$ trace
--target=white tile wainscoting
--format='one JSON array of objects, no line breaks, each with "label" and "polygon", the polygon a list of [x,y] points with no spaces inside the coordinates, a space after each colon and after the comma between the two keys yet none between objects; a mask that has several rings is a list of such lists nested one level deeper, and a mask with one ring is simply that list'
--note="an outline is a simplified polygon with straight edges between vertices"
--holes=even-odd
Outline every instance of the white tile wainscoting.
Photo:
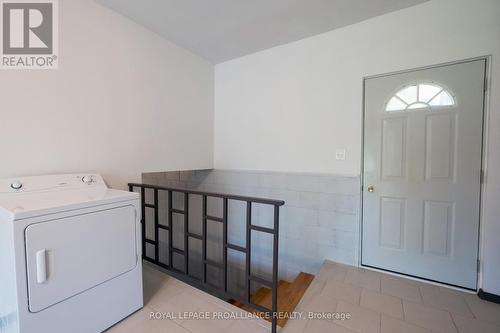
[{"label": "white tile wainscoting", "polygon": [[[216,170],[203,170],[143,173],[143,183],[208,191],[285,200],[285,205],[280,209],[279,268],[280,278],[291,281],[301,271],[316,275],[325,259],[356,266],[359,256],[359,232],[360,182],[359,176],[351,176],[250,171]],[[264,276],[268,274],[271,261],[271,239],[268,235],[256,233],[252,235],[252,271]],[[229,239],[232,243],[245,245],[245,205],[239,202],[229,201]],[[264,226],[272,226],[272,206],[254,205],[252,209],[252,223]],[[197,232],[201,227],[201,198],[192,197],[190,205],[190,231]],[[213,226],[211,232],[209,227],[209,247],[207,251],[210,258],[218,261],[222,252],[219,244],[221,232],[217,232],[217,226]],[[182,216],[174,216],[174,243],[182,249],[183,241],[182,232]],[[208,208],[210,215],[221,216],[222,203],[220,199],[208,199]],[[230,260],[239,262],[244,268],[244,257],[229,253]],[[182,195],[174,195],[174,206],[182,208]],[[201,252],[200,244],[193,243],[189,245],[192,251]],[[153,228],[147,227],[147,235],[153,235]],[[160,208],[160,220],[167,210]],[[167,240],[160,235],[160,242]],[[153,212],[146,211],[146,217]],[[196,256],[189,257],[195,262]],[[150,200],[148,192],[145,199]],[[160,202],[166,200],[160,196]]]}]

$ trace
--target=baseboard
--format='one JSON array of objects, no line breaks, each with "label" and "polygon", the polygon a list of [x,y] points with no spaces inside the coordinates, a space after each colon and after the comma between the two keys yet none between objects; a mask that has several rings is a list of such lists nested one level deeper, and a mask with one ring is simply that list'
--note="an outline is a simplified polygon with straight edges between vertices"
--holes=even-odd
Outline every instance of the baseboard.
[{"label": "baseboard", "polygon": [[478,297],[484,300],[499,304],[500,304],[500,295],[493,294],[485,292],[481,289],[479,289],[478,293]]}]

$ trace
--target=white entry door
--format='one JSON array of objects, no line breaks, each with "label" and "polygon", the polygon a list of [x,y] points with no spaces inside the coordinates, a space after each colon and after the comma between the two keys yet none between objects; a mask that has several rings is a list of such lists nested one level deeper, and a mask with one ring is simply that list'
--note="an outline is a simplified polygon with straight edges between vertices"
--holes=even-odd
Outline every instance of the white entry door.
[{"label": "white entry door", "polygon": [[367,79],[365,85],[364,158],[362,253],[362,264],[369,266],[476,290],[482,156],[483,110],[486,59],[460,63]]}]

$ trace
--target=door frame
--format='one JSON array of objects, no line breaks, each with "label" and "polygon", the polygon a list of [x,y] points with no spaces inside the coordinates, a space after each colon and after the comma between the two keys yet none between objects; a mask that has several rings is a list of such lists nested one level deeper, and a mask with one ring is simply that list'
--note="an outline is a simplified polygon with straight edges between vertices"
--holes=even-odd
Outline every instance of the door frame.
[{"label": "door frame", "polygon": [[361,152],[360,189],[360,212],[359,223],[358,266],[373,270],[401,276],[412,279],[421,280],[435,284],[461,290],[472,290],[441,282],[410,275],[399,272],[391,271],[380,268],[370,266],[362,264],[363,248],[363,206],[365,182],[364,175],[365,131],[365,121],[366,113],[365,106],[366,80],[376,78],[408,73],[416,71],[443,67],[451,65],[460,64],[481,60],[485,60],[485,80],[483,96],[483,122],[482,131],[481,166],[482,174],[480,188],[478,244],[478,251],[477,280],[475,292],[482,288],[482,283],[484,248],[484,236],[483,219],[485,215],[485,201],[487,181],[486,183],[488,152],[488,143],[490,108],[490,92],[491,62],[491,55],[475,57],[425,66],[373,75],[365,76],[362,79],[362,93],[361,108],[362,112],[361,123]]}]

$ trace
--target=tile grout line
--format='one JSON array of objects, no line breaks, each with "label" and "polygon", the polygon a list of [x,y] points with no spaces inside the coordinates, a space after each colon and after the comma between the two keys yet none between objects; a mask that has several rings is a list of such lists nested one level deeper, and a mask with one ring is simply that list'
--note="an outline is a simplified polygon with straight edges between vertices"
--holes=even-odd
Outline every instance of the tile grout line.
[{"label": "tile grout line", "polygon": [[[182,326],[181,323],[177,323],[176,321],[169,319],[167,319],[167,321],[179,327],[184,331],[193,333],[193,332]],[[143,307],[146,308],[148,308],[154,312],[162,312],[159,310],[154,309],[152,306],[148,305],[147,305]],[[152,319],[147,319],[150,320]]]},{"label": "tile grout line", "polygon": [[419,293],[420,299],[422,302],[423,305],[424,303],[424,299],[422,293],[421,287],[419,284],[417,288]]},{"label": "tile grout line", "polygon": [[[450,316],[451,318],[452,316],[450,312],[445,310],[436,308],[432,306],[424,304],[425,303],[418,303],[408,300],[403,300],[403,308],[405,311],[404,302],[405,302],[413,304],[434,310],[441,311],[448,313]],[[404,317],[405,317],[404,321],[407,323],[417,327],[425,329],[432,332],[439,333],[441,333],[433,330],[420,325],[420,324],[415,323],[407,321],[406,318],[406,313],[404,310]],[[456,327],[452,317],[452,319],[452,323],[453,322],[455,329]],[[456,328],[456,331],[458,333],[459,332]]]},{"label": "tile grout line", "polygon": [[456,330],[456,332],[460,332],[459,328],[458,327],[452,314],[450,312],[450,316],[453,324]]},{"label": "tile grout line", "polygon": [[[449,313],[453,320],[453,314],[458,315],[463,317],[467,317],[467,316],[460,313],[456,313],[452,311],[446,309],[442,307],[437,306],[434,304],[427,304],[424,299],[422,295],[422,301],[421,305],[422,305],[428,308],[440,311],[444,311],[448,313]],[[463,301],[464,301],[473,318],[477,320],[478,319],[475,315],[466,299],[460,295],[456,295]],[[441,291],[438,289],[443,287],[438,287],[437,291],[436,292],[441,295]],[[419,286],[419,290],[421,293],[421,286]]]},{"label": "tile grout line", "polygon": [[183,325],[182,327],[182,322],[180,323],[178,323],[172,320],[170,320],[171,322],[172,323],[176,325],[182,329],[183,330],[187,332],[188,332],[195,333],[185,327]]},{"label": "tile grout line", "polygon": [[403,299],[402,298],[398,299],[400,300],[403,316],[403,321],[406,321],[406,315],[404,306]]},{"label": "tile grout line", "polygon": [[471,313],[474,319],[478,320],[478,318],[477,318],[475,313],[473,312],[472,308],[467,300],[467,298],[466,300],[463,296],[462,298],[464,301],[467,307]]}]

